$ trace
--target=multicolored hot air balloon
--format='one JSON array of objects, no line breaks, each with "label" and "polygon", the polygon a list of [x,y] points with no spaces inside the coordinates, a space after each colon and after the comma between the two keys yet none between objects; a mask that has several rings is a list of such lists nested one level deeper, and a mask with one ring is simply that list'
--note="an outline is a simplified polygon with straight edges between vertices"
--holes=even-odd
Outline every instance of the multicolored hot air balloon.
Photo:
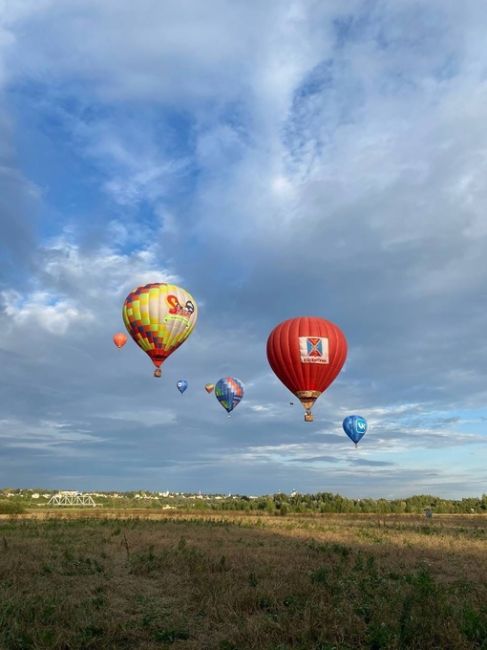
[{"label": "multicolored hot air balloon", "polygon": [[188,381],[183,379],[177,382],[177,387],[181,394],[183,394],[188,387]]},{"label": "multicolored hot air balloon", "polygon": [[113,337],[113,341],[117,348],[121,348],[125,345],[127,341],[127,337],[124,333],[118,332]]},{"label": "multicolored hot air balloon", "polygon": [[189,337],[197,321],[197,306],[191,295],[185,290],[173,284],[161,283],[154,283],[139,287],[131,292],[126,298],[123,308],[123,319],[127,330],[139,347],[147,353],[156,367],[154,376],[161,377],[160,365]]},{"label": "multicolored hot air balloon", "polygon": [[301,317],[287,320],[277,325],[270,334],[267,343],[267,357],[271,368],[284,385],[301,401],[305,410],[305,421],[310,422],[314,420],[311,410],[315,401],[331,384],[340,372],[347,355],[347,344],[345,336],[338,326],[326,319],[315,317]]},{"label": "multicolored hot air balloon", "polygon": [[215,386],[216,385],[212,384],[209,383],[205,385],[205,389],[207,393],[211,393],[214,390]]},{"label": "multicolored hot air balloon", "polygon": [[348,437],[355,443],[356,447],[360,441],[367,431],[368,427],[367,421],[362,416],[352,415],[346,417],[343,422],[343,428]]},{"label": "multicolored hot air balloon", "polygon": [[229,413],[236,407],[241,400],[244,394],[244,387],[242,383],[239,379],[232,377],[225,377],[218,381],[214,389],[216,398],[223,407]]}]

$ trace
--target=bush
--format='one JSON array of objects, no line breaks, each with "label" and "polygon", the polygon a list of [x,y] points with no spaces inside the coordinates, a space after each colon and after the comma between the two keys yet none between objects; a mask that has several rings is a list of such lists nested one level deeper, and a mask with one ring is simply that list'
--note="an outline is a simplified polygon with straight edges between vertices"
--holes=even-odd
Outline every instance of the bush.
[{"label": "bush", "polygon": [[9,514],[7,515],[21,514],[25,512],[24,507],[20,503],[4,501],[0,501],[0,514]]}]

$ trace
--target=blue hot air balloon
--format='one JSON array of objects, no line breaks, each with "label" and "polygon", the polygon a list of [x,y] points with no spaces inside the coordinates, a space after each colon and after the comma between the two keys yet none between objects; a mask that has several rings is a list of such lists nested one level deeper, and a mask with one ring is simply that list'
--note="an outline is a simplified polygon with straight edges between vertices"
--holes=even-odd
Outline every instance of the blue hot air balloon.
[{"label": "blue hot air balloon", "polygon": [[242,398],[244,393],[244,388],[242,383],[239,379],[231,377],[226,377],[220,379],[215,386],[214,392],[219,402],[226,410],[229,413],[236,407]]},{"label": "blue hot air balloon", "polygon": [[181,394],[183,394],[187,388],[188,386],[188,381],[184,379],[177,381],[177,387]]},{"label": "blue hot air balloon", "polygon": [[368,428],[367,421],[361,416],[355,415],[351,415],[346,417],[343,422],[343,428],[348,437],[354,442],[356,446],[365,434]]}]

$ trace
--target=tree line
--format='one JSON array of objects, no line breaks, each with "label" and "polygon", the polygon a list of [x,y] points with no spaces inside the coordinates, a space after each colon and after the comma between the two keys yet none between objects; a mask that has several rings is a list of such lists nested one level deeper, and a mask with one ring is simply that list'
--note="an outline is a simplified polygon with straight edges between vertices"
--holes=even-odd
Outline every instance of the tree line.
[{"label": "tree line", "polygon": [[429,495],[417,495],[401,499],[388,500],[383,498],[377,499],[368,498],[360,499],[353,499],[327,492],[323,492],[315,494],[294,494],[290,495],[282,493],[254,498],[243,496],[231,499],[198,503],[197,507],[202,509],[223,510],[264,511],[271,514],[284,515],[295,513],[358,513],[399,514],[404,513],[421,514],[430,509],[433,513],[450,514],[487,513],[487,493],[479,498],[464,498],[460,500],[445,499]]}]

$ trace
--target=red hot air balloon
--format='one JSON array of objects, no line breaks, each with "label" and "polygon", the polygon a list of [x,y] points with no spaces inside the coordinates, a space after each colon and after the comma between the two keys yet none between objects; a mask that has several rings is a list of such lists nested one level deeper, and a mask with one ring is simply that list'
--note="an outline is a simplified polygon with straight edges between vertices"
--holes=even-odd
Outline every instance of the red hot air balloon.
[{"label": "red hot air balloon", "polygon": [[300,317],[284,321],[276,326],[270,334],[267,343],[267,357],[272,370],[282,382],[301,402],[305,410],[305,421],[313,421],[311,409],[317,398],[328,388],[338,375],[346,359],[347,351],[347,344],[345,336],[338,326],[326,319],[315,317]]},{"label": "red hot air balloon", "polygon": [[117,348],[121,348],[126,344],[127,340],[127,336],[123,333],[119,332],[120,333],[116,333],[113,337],[113,341]]}]

